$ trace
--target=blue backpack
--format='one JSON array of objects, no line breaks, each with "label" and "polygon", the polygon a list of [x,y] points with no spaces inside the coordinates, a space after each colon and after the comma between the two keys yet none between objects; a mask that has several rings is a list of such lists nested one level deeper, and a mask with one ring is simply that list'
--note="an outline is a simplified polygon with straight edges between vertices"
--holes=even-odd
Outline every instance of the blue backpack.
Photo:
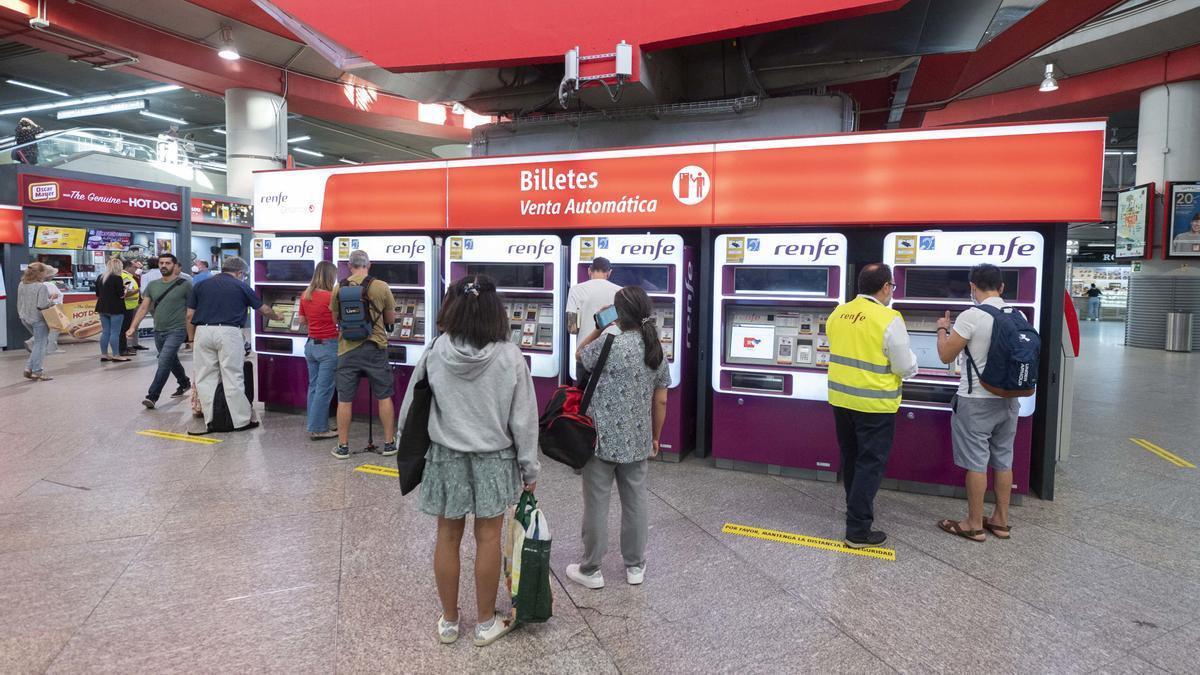
[{"label": "blue backpack", "polygon": [[360,285],[348,285],[348,279],[344,280],[339,284],[338,295],[339,307],[338,326],[342,337],[348,341],[358,341],[365,340],[371,336],[374,326],[373,310],[368,295],[368,288],[376,280],[368,275]]},{"label": "blue backpack", "polygon": [[1005,398],[1023,397],[1032,395],[1036,389],[1040,356],[1040,336],[1030,324],[1023,313],[1007,306],[1002,309],[982,303],[976,307],[993,317],[991,341],[984,371],[980,372],[968,349],[966,355],[968,366],[968,392],[973,391],[972,372],[979,380],[981,385],[992,394]]}]

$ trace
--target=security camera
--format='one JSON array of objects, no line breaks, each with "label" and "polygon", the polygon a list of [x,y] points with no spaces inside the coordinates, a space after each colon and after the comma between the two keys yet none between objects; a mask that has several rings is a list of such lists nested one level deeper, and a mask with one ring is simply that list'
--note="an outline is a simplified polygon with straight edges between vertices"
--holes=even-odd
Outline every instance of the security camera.
[{"label": "security camera", "polygon": [[28,22],[30,26],[35,29],[45,29],[50,27],[50,22],[46,19],[42,17],[32,17]]}]

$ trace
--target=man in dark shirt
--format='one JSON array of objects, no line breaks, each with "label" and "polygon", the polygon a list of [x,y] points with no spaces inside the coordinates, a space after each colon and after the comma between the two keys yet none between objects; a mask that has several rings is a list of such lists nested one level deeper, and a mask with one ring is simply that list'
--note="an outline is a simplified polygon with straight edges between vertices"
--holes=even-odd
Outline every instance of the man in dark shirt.
[{"label": "man in dark shirt", "polygon": [[1101,302],[1100,299],[1102,293],[1093,282],[1085,293],[1088,299],[1088,319],[1094,321],[1100,321]]},{"label": "man in dark shirt", "polygon": [[245,385],[243,373],[244,349],[243,331],[249,307],[276,321],[282,318],[261,300],[244,281],[247,265],[241,257],[230,257],[224,261],[221,272],[202,284],[194,287],[188,299],[188,327],[194,326],[194,363],[196,384],[207,428],[213,417],[213,402],[218,384],[224,382],[224,393],[235,430],[239,431],[257,427],[258,423],[252,420],[252,406],[244,391]]}]

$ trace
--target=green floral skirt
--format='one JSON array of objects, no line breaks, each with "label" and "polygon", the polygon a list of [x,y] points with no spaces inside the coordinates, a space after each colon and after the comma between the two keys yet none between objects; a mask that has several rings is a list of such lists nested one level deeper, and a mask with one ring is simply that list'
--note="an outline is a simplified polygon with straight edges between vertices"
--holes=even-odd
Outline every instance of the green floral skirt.
[{"label": "green floral skirt", "polygon": [[515,448],[489,452],[460,452],[432,443],[426,455],[426,463],[420,488],[420,509],[426,514],[453,519],[463,518],[468,514],[473,514],[478,518],[489,518],[502,515],[508,507],[516,504],[521,489]]}]

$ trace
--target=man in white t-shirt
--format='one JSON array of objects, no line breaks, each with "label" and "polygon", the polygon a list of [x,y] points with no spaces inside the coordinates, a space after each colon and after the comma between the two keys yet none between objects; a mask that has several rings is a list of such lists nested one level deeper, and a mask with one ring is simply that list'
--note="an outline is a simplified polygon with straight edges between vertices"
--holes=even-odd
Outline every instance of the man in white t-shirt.
[{"label": "man in white t-shirt", "polygon": [[[985,370],[990,347],[994,318],[984,310],[973,307],[961,312],[951,327],[949,310],[938,322],[938,353],[943,363],[951,363],[965,350],[967,354],[958,391],[952,402],[953,411],[951,425],[954,463],[967,471],[966,484],[969,514],[965,521],[942,520],[938,526],[946,532],[978,542],[986,540],[985,529],[1001,540],[1010,537],[1008,510],[1012,487],[1013,446],[1016,434],[1019,403],[1018,398],[1002,398],[986,390],[979,381],[979,374]],[[1001,298],[1004,288],[1002,271],[994,265],[982,264],[972,268],[970,279],[971,294],[976,303],[1003,309],[1006,305]],[[989,465],[993,471],[996,502],[992,517],[985,519],[982,513]]]},{"label": "man in white t-shirt", "polygon": [[[621,287],[609,281],[612,271],[611,263],[606,257],[596,257],[589,266],[589,280],[571,287],[566,302],[567,331],[576,335],[582,334],[587,335],[596,327],[594,317],[600,310],[613,304],[616,293]],[[586,385],[587,374],[581,362],[576,363],[577,385],[582,388]]]}]

